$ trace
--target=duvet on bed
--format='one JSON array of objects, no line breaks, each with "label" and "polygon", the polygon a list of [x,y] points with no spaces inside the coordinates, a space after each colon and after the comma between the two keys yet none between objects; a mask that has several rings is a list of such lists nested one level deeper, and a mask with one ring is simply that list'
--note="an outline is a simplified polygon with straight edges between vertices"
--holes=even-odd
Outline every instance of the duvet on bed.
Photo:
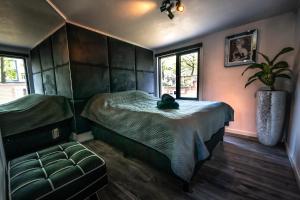
[{"label": "duvet on bed", "polygon": [[166,156],[170,159],[173,172],[182,179],[189,182],[193,174],[194,168],[198,161],[206,159],[209,154],[204,142],[209,140],[213,134],[223,127],[225,123],[233,120],[233,109],[227,104],[220,102],[196,101],[178,100],[180,107],[175,110],[159,110],[156,106],[159,99],[141,91],[127,91],[125,92],[100,94],[93,97],[87,104],[81,115],[123,136],[141,143],[158,151]]}]

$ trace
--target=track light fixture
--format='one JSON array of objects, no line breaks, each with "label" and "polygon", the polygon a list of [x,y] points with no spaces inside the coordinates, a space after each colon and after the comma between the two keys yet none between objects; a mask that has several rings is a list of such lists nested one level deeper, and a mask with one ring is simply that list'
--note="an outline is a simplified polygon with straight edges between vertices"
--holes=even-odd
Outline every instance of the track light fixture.
[{"label": "track light fixture", "polygon": [[167,13],[168,17],[172,20],[174,17],[174,16],[173,12],[178,11],[178,12],[182,12],[184,11],[184,7],[181,1],[182,0],[163,0],[160,8],[160,11],[163,12]]}]

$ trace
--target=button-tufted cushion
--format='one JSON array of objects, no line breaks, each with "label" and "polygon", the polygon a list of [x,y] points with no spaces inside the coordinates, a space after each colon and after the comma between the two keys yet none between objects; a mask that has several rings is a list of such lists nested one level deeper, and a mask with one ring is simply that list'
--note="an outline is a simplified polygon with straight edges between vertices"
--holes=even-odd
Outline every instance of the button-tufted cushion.
[{"label": "button-tufted cushion", "polygon": [[54,146],[41,151],[26,155],[15,159],[9,162],[8,175],[9,173],[9,195],[11,200],[42,199],[80,199],[81,192],[87,193],[91,191],[99,189],[107,183],[106,168],[104,160],[78,142],[70,142],[65,144]]}]

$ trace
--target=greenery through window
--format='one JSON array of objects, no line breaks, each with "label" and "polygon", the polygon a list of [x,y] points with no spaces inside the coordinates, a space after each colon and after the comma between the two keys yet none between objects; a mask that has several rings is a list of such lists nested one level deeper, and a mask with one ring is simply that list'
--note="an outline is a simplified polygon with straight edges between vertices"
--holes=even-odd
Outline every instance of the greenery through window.
[{"label": "greenery through window", "polygon": [[160,81],[160,93],[161,95],[166,93],[171,95],[177,98],[198,99],[198,85],[199,63],[198,58],[199,60],[199,53],[198,49],[193,51],[185,52],[159,58],[160,72],[161,72]]},{"label": "greenery through window", "polygon": [[26,77],[25,63],[23,58],[17,58],[4,56],[0,56],[0,104],[6,103],[14,100],[24,96],[28,94],[27,82]]}]

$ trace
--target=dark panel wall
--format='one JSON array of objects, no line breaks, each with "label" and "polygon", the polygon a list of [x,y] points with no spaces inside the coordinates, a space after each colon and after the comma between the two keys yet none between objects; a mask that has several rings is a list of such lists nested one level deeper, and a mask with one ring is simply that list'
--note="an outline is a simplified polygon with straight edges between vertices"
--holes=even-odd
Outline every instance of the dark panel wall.
[{"label": "dark panel wall", "polygon": [[41,94],[54,95],[60,95],[64,96],[68,98],[72,98],[71,81],[70,71],[69,66],[69,58],[67,38],[66,32],[66,28],[64,26],[36,47],[31,51],[33,82],[35,93]]},{"label": "dark panel wall", "polygon": [[56,89],[56,83],[55,78],[53,61],[52,50],[51,38],[50,38],[46,40],[39,46],[40,59],[42,72],[42,80],[44,91],[45,94],[50,95],[55,95],[57,94]]},{"label": "dark panel wall", "polygon": [[135,90],[136,88],[135,64],[135,46],[122,41],[116,39],[110,38],[109,41],[109,53],[110,57],[111,79],[111,92],[116,92],[130,90]]},{"label": "dark panel wall", "polygon": [[73,91],[73,96],[75,100],[86,99],[98,93],[109,92],[109,69],[108,60],[107,41],[107,37],[87,30],[73,25],[68,25],[67,28],[68,32],[68,36],[70,56],[71,68]]},{"label": "dark panel wall", "polygon": [[153,61],[153,51],[139,47],[136,47],[136,59],[137,87],[138,90],[142,90],[147,92],[151,94],[155,94],[155,69]]},{"label": "dark panel wall", "polygon": [[55,77],[57,88],[56,88],[58,96],[59,95],[64,96],[72,100],[73,96],[71,85],[72,85],[71,80],[70,61],[69,56],[68,43],[66,27],[64,26],[51,36],[52,42],[53,61],[55,70]]},{"label": "dark panel wall", "polygon": [[41,65],[39,49],[37,48],[36,48],[31,51],[31,65],[32,69],[31,72],[33,73],[29,75],[32,76],[32,79],[34,83],[35,84],[31,84],[34,85],[34,92],[38,94],[44,94],[43,84],[41,70]]},{"label": "dark panel wall", "polygon": [[67,24],[31,51],[33,76],[35,92],[43,94],[55,94],[64,96],[70,99],[71,104],[74,109],[75,119],[73,125],[73,131],[78,133],[87,131],[89,128],[87,121],[79,116],[89,98],[98,93],[114,92],[139,89],[154,94],[154,75],[153,52],[149,50],[103,35],[69,24]]},{"label": "dark panel wall", "polygon": [[110,83],[109,82],[109,66],[108,61],[107,40],[107,36],[101,35],[73,25],[68,24],[67,28],[69,47],[72,79],[74,111],[76,120],[76,124],[74,125],[74,129],[78,132],[83,132],[89,130],[88,122],[80,116],[85,104],[89,98],[98,93],[102,93],[109,92]]}]

